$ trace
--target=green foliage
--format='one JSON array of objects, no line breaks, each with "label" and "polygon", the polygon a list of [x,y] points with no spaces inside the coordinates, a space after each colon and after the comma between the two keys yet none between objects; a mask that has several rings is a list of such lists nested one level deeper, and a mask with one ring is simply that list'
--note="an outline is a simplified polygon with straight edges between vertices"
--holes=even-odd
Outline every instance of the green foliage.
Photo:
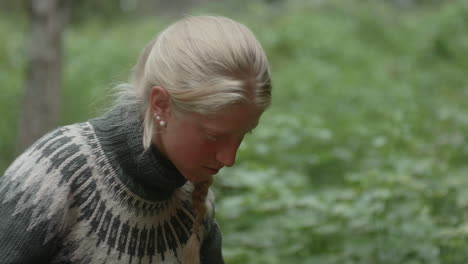
[{"label": "green foliage", "polygon": [[62,123],[66,124],[78,121],[83,121],[102,112],[113,100],[113,92],[111,88],[121,83],[127,82],[133,66],[136,62],[141,49],[145,46],[162,27],[163,23],[157,20],[150,23],[132,22],[120,24],[116,22],[109,25],[110,29],[95,21],[72,28],[66,33],[66,60],[62,108]]},{"label": "green foliage", "polygon": [[[274,88],[272,105],[253,134],[247,137],[239,152],[237,165],[224,171],[216,180],[217,217],[224,234],[224,253],[228,263],[358,263],[409,264],[466,263],[468,259],[468,195],[465,190],[468,186],[468,148],[466,132],[468,128],[468,84],[465,73],[468,63],[468,3],[461,0],[402,10],[378,1],[296,1],[265,7],[259,0],[247,5],[244,15],[225,13],[251,26],[265,47],[271,62]],[[62,124],[79,121],[95,116],[110,100],[108,89],[115,83],[125,81],[139,51],[163,25],[164,21],[114,24],[110,27],[96,21],[72,27],[67,33]],[[0,168],[4,169],[11,160],[23,74],[22,34],[11,29],[11,22],[0,20],[0,31],[5,40],[0,42],[0,78],[2,93],[2,111]]]},{"label": "green foliage", "polygon": [[23,32],[24,24],[18,22],[0,19],[0,90],[1,94],[0,99],[0,111],[2,114],[2,118],[0,118],[0,171],[2,172],[14,158],[14,143],[16,139],[16,135],[17,123],[19,111],[20,99],[23,94],[22,89],[22,84],[24,76],[25,57],[24,56],[24,36]]},{"label": "green foliage", "polygon": [[468,245],[465,189],[468,185],[466,160],[468,152],[464,131],[468,129],[466,116],[468,105],[465,99],[468,87],[464,72],[468,58],[468,42],[467,4],[460,1],[442,6],[404,12],[389,6],[368,1],[364,4],[352,3],[323,2],[308,6],[300,5],[274,17],[265,18],[270,27],[255,26],[270,55],[274,81],[274,103],[263,119],[262,124],[240,149],[238,166],[224,172],[217,184],[219,218],[225,234],[225,254],[232,263],[465,263],[468,258],[465,249]]}]

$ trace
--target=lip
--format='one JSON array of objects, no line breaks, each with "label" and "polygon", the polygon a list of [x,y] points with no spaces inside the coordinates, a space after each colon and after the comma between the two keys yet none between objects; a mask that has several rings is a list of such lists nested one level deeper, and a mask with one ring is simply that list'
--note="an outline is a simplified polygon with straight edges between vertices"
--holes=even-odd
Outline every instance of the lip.
[{"label": "lip", "polygon": [[221,168],[213,169],[215,168],[205,167],[203,168],[207,169],[210,173],[211,174],[213,175],[218,173],[220,169]]}]

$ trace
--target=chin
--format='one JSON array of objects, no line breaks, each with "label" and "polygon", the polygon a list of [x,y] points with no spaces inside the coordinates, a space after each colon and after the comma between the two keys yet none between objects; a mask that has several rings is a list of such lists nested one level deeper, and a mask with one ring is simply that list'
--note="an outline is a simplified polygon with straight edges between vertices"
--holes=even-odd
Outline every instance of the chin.
[{"label": "chin", "polygon": [[202,174],[194,175],[192,174],[191,176],[187,177],[185,177],[187,180],[193,183],[197,183],[209,180],[212,176],[208,174]]},{"label": "chin", "polygon": [[192,173],[182,173],[184,177],[187,181],[193,182],[197,182],[200,181],[200,176],[198,176]]}]

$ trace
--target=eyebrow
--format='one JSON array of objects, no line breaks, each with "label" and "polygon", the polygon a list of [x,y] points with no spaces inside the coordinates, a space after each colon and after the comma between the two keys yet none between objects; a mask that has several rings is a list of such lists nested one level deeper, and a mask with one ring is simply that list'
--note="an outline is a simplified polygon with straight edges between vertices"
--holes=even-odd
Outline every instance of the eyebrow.
[{"label": "eyebrow", "polygon": [[[210,132],[221,135],[228,134],[228,131],[218,130],[218,129],[206,126],[202,126],[203,129]],[[251,132],[258,126],[259,122],[256,122],[252,127],[245,131],[244,130],[244,134]]]}]

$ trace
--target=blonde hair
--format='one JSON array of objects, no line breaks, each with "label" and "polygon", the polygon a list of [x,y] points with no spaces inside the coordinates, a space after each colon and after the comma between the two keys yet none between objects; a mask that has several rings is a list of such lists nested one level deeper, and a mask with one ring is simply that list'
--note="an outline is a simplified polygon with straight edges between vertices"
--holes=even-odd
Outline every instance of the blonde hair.
[{"label": "blonde hair", "polygon": [[154,131],[154,121],[149,102],[151,88],[155,86],[161,86],[169,93],[173,110],[177,112],[193,112],[203,114],[209,114],[220,110],[226,106],[244,101],[253,103],[260,107],[265,108],[270,104],[271,92],[270,78],[267,59],[262,47],[253,34],[246,26],[225,17],[205,16],[190,16],[176,22],[160,33],[158,37],[149,43],[143,51],[135,68],[132,80],[133,91],[143,104],[144,114],[144,131],[143,144],[146,150],[150,146]]},{"label": "blonde hair", "polygon": [[[261,109],[267,108],[271,100],[271,84],[267,58],[263,49],[251,31],[244,25],[228,18],[216,16],[190,16],[176,22],[168,27],[146,46],[142,52],[134,69],[133,76],[130,84],[125,86],[126,93],[139,102],[143,121],[143,145],[146,150],[150,147],[156,128],[149,100],[152,87],[159,86],[163,88],[168,92],[172,109],[176,113],[183,113],[187,112],[205,114],[214,113],[229,105],[245,102],[254,104]],[[192,229],[192,234],[185,249],[184,264],[191,263],[199,263],[197,234],[206,211],[205,202],[206,196],[211,181],[195,184],[192,196],[192,202],[195,213],[195,219]]]}]

